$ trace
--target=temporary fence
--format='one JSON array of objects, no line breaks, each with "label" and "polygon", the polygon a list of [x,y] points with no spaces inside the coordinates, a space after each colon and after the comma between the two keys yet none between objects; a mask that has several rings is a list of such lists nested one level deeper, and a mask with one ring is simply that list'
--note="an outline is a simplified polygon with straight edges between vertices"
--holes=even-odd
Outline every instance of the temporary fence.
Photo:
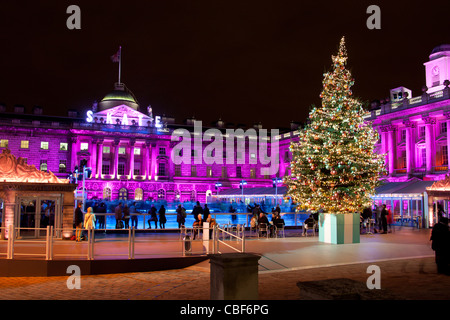
[{"label": "temporary fence", "polygon": [[74,229],[74,235],[77,231],[83,234],[85,240],[78,243],[73,240],[64,240],[55,238],[54,235],[59,231],[51,226],[44,228],[26,228],[34,233],[37,229],[46,236],[33,238],[17,237],[24,228],[8,227],[8,238],[0,241],[0,256],[5,256],[7,260],[25,256],[33,258],[49,260],[61,258],[74,258],[90,260],[121,256],[126,259],[134,259],[140,257],[202,255],[210,253],[223,253],[220,248],[224,246],[234,251],[245,252],[245,237],[243,224],[237,229],[228,225],[210,227],[207,223],[203,226],[189,228],[183,227],[178,230],[178,234],[170,233],[161,233],[159,238],[155,234],[136,236],[135,228],[120,229],[114,231],[122,231],[120,235],[115,234],[103,235],[101,230],[89,229]]}]

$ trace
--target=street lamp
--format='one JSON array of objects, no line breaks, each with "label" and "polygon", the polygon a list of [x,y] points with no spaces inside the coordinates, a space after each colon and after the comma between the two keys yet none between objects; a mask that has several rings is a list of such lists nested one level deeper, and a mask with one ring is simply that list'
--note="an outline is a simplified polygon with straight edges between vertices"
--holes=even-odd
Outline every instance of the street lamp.
[{"label": "street lamp", "polygon": [[219,188],[222,187],[222,183],[218,182],[215,183],[215,188],[217,191],[217,201],[220,201],[219,194]]},{"label": "street lamp", "polygon": [[278,200],[278,190],[277,192],[278,183],[282,183],[283,181],[282,179],[277,176],[276,178],[273,178],[273,185],[276,189],[276,196],[275,201],[277,204]]},{"label": "street lamp", "polygon": [[240,185],[241,190],[242,188],[242,196],[243,200],[245,200],[244,197],[243,192],[244,188],[244,184],[245,185],[248,183],[244,180],[241,180]]}]

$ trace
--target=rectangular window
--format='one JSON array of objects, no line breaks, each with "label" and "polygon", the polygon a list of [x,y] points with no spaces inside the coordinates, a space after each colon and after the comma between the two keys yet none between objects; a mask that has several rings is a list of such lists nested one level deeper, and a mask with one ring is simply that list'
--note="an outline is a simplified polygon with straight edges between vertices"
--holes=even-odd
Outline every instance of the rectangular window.
[{"label": "rectangular window", "polygon": [[60,151],[67,151],[68,149],[68,143],[60,143]]},{"label": "rectangular window", "polygon": [[103,154],[109,154],[110,152],[110,147],[108,146],[103,146]]},{"label": "rectangular window", "polygon": [[22,139],[20,148],[23,149],[28,149],[29,147],[29,141],[27,140],[23,140]]},{"label": "rectangular window", "polygon": [[444,145],[446,146],[442,146],[441,152],[442,158],[442,164],[444,165],[448,165],[448,146]]},{"label": "rectangular window", "polygon": [[[287,149],[285,152],[284,159],[286,162],[290,161],[290,153]],[[269,160],[267,156],[265,158],[266,161]]]},{"label": "rectangular window", "polygon": [[174,174],[176,177],[180,177],[181,175],[181,165],[175,165],[174,170]]},{"label": "rectangular window", "polygon": [[119,147],[118,152],[120,154],[125,154],[126,152],[126,148],[124,147]]},{"label": "rectangular window", "polygon": [[166,170],[165,163],[159,163],[158,166],[158,175],[161,176],[166,176]]},{"label": "rectangular window", "polygon": [[83,151],[88,151],[89,147],[89,143],[88,143],[82,142],[84,143],[80,143],[80,150]]},{"label": "rectangular window", "polygon": [[134,155],[140,155],[141,153],[141,149],[139,147],[135,147],[134,150]]},{"label": "rectangular window", "polygon": [[400,136],[401,140],[401,141],[405,141],[406,139],[406,129],[402,129],[401,132],[401,138]]},{"label": "rectangular window", "polygon": [[441,122],[440,125],[440,132],[441,134],[446,133],[447,133],[447,122]]},{"label": "rectangular window", "polygon": [[134,176],[139,176],[140,174],[140,168],[138,167],[139,168],[134,168],[133,173]]},{"label": "rectangular window", "polygon": [[222,167],[222,178],[228,178],[227,167]]},{"label": "rectangular window", "polygon": [[109,163],[103,163],[102,166],[102,174],[105,175],[109,175],[110,173],[110,167]]},{"label": "rectangular window", "polygon": [[423,148],[419,150],[421,150],[421,167],[426,167],[426,150],[427,149]]},{"label": "rectangular window", "polygon": [[48,150],[49,148],[49,143],[45,141],[41,141],[41,142],[40,146],[41,150]]},{"label": "rectangular window", "polygon": [[242,170],[240,166],[236,167],[236,176],[237,178],[241,178],[242,176]]},{"label": "rectangular window", "polygon": [[197,175],[197,167],[194,165],[192,165],[191,168],[191,177],[196,177]]},{"label": "rectangular window", "polygon": [[166,149],[164,147],[160,147],[159,150],[159,155],[166,155]]},{"label": "rectangular window", "polygon": [[67,161],[65,160],[60,160],[59,163],[59,173],[66,173],[66,167]]},{"label": "rectangular window", "polygon": [[254,178],[252,179],[256,178],[256,172],[255,168],[251,168],[250,171],[250,178]]},{"label": "rectangular window", "polygon": [[8,143],[9,143],[7,139],[1,139],[0,142],[0,147],[3,148],[8,148]]},{"label": "rectangular window", "polygon": [[212,168],[211,166],[207,166],[206,173],[207,177],[212,177]]},{"label": "rectangular window", "polygon": [[47,171],[47,160],[40,160],[40,170],[43,171]]},{"label": "rectangular window", "polygon": [[425,137],[425,126],[420,126],[419,129],[419,137]]},{"label": "rectangular window", "polygon": [[118,166],[118,175],[120,176],[125,175],[125,164],[123,163],[119,163]]}]

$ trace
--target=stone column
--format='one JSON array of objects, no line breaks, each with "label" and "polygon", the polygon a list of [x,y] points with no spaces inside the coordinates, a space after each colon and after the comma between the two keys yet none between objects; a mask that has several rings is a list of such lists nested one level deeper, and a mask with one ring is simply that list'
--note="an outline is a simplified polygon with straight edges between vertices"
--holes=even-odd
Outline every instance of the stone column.
[{"label": "stone column", "polygon": [[425,119],[424,117],[425,125],[425,134],[426,156],[426,172],[428,173],[432,173],[433,169],[434,160],[435,145],[432,132],[432,127],[436,122],[435,118],[430,117],[426,117]]},{"label": "stone column", "polygon": [[114,149],[115,155],[114,154],[113,172],[113,178],[116,179],[118,178],[118,167],[119,149],[120,141],[121,140],[117,139],[115,140],[114,141],[114,145],[115,151]]},{"label": "stone column", "polygon": [[129,145],[130,143],[130,151],[129,166],[130,172],[129,170],[129,175],[131,180],[134,179],[134,157],[135,159],[134,152],[135,140],[130,140]]},{"label": "stone column", "polygon": [[75,168],[76,165],[77,167],[77,151],[78,141],[77,137],[71,137],[70,140],[71,160],[70,167],[70,171],[73,172]]},{"label": "stone column", "polygon": [[410,176],[413,172],[413,167],[412,162],[414,153],[412,139],[412,128],[414,127],[414,123],[408,120],[409,121],[404,122],[406,129],[406,167],[407,175]]},{"label": "stone column", "polygon": [[97,161],[98,147],[98,143],[97,139],[93,139],[90,148],[90,158],[89,165],[92,169],[92,177],[94,177],[96,176],[97,168]]},{"label": "stone column", "polygon": [[450,113],[445,113],[446,119],[447,119],[446,121],[447,139],[447,157],[448,161],[447,166],[447,171],[450,172]]},{"label": "stone column", "polygon": [[157,175],[156,168],[156,159],[157,155],[156,152],[157,146],[156,148],[156,143],[152,143],[151,148],[151,157],[150,170],[149,179],[154,180]]},{"label": "stone column", "polygon": [[[0,197],[3,199],[2,226],[6,228],[1,229],[1,235],[0,239],[8,239],[9,235],[9,226],[11,225],[16,226],[18,219],[16,219],[15,212],[16,203],[15,202],[16,196],[16,192],[12,187],[11,189],[5,186],[4,185],[3,190],[0,190]],[[16,215],[20,215],[19,211]]]},{"label": "stone column", "polygon": [[144,162],[145,174],[145,178],[143,179],[147,180],[151,178],[150,165],[150,148],[151,144],[150,141],[145,141],[145,155],[143,156]]},{"label": "stone column", "polygon": [[73,234],[74,209],[74,193],[72,192],[65,192],[63,197],[62,210],[62,229],[63,227],[62,238],[65,239],[69,239]]},{"label": "stone column", "polygon": [[379,126],[381,141],[381,150],[382,154],[385,154],[385,165],[388,166],[388,162],[387,139],[387,129],[385,126],[381,126],[380,128]]},{"label": "stone column", "polygon": [[387,140],[388,144],[388,155],[389,171],[389,175],[392,176],[395,174],[395,153],[394,140],[395,126],[390,125],[387,129],[389,131],[387,132],[388,138]]},{"label": "stone column", "polygon": [[103,157],[103,140],[98,140],[98,146],[97,167],[96,178],[101,179],[102,175]]}]

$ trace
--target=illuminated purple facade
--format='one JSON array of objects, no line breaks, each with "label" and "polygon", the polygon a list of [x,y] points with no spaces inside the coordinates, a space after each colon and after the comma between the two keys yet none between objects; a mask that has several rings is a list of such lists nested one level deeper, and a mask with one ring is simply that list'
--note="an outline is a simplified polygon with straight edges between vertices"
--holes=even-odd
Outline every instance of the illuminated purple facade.
[{"label": "illuminated purple facade", "polygon": [[424,86],[422,95],[413,98],[411,91],[403,86],[390,90],[390,98],[372,106],[371,114],[366,120],[373,121],[373,126],[379,131],[380,139],[377,145],[377,152],[385,154],[389,181],[405,181],[413,177],[425,180],[442,180],[449,171],[450,143],[450,91],[449,87],[450,71],[450,45],[442,45],[435,48],[430,55],[430,60],[424,63],[426,71],[426,86]]},{"label": "illuminated purple facade", "polygon": [[[247,138],[243,149],[239,149],[236,142],[233,155],[234,163],[227,162],[220,164],[205,161],[195,162],[196,152],[205,153],[209,142],[202,142],[200,151],[192,149],[192,162],[175,164],[172,157],[178,142],[173,139],[174,131],[181,128],[194,133],[194,119],[187,119],[184,124],[176,125],[173,118],[154,116],[150,107],[143,113],[133,94],[122,84],[116,84],[114,90],[86,112],[69,111],[68,117],[59,117],[44,115],[41,107],[34,107],[32,114],[27,114],[22,106],[14,106],[14,112],[7,112],[6,107],[2,106],[0,124],[2,134],[1,141],[1,148],[9,148],[14,156],[24,158],[27,162],[44,171],[50,171],[60,178],[67,178],[84,159],[92,170],[91,178],[84,181],[88,199],[133,199],[140,200],[195,201],[206,202],[207,197],[217,193],[216,184],[221,183],[220,190],[239,187],[242,180],[246,181],[246,188],[259,187],[272,187],[273,178],[289,174],[289,142],[296,137],[296,128],[292,127],[276,136],[279,146],[275,152],[278,158],[276,171],[271,174],[261,174],[261,168],[268,165],[260,157],[259,148],[254,152],[252,146],[260,144]],[[203,132],[211,128],[219,130],[225,138],[227,127],[223,121],[217,121],[214,127],[204,127]],[[262,127],[256,126],[254,130],[258,136]],[[272,153],[270,139],[268,145],[268,155]],[[83,186],[79,180],[79,189]]]}]

